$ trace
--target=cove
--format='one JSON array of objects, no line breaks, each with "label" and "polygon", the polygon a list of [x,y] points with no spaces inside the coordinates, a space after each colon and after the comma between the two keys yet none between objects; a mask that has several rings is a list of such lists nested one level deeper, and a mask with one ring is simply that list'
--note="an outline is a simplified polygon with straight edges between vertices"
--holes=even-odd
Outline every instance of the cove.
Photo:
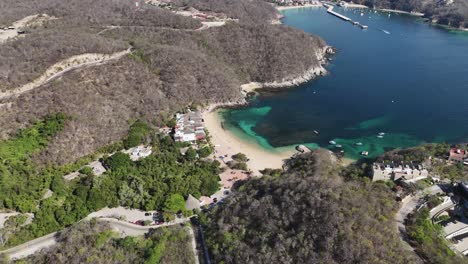
[{"label": "cove", "polygon": [[[371,10],[338,8],[333,10],[370,27],[365,31],[326,13],[324,8],[303,8],[283,11],[283,24],[320,36],[329,44],[337,48],[337,53],[327,66],[328,75],[291,89],[263,91],[245,108],[224,110],[220,113],[227,128],[234,131],[240,137],[253,142],[264,148],[278,148],[292,145],[303,144],[313,147],[319,146],[334,149],[328,142],[333,140],[342,145],[346,156],[359,159],[362,150],[369,151],[369,157],[375,157],[390,149],[408,147],[427,142],[468,142],[468,32],[454,32],[432,26],[415,17]],[[379,132],[386,132],[383,138],[376,137]],[[359,147],[355,142],[363,142]]]}]

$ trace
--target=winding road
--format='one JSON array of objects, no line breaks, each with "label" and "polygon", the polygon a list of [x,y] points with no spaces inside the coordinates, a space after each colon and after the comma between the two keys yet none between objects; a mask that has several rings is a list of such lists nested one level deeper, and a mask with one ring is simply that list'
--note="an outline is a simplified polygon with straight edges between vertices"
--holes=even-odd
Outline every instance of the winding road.
[{"label": "winding road", "polygon": [[128,48],[127,50],[118,52],[111,54],[100,54],[90,53],[73,56],[67,59],[61,61],[55,64],[50,67],[39,77],[33,81],[22,86],[9,90],[5,92],[0,92],[0,99],[19,95],[39,87],[57,78],[70,71],[80,68],[89,66],[100,65],[108,62],[114,60],[116,60],[132,52],[132,48]]},{"label": "winding road", "polygon": [[[56,244],[56,235],[60,232],[55,232],[39,238],[29,241],[25,243],[0,252],[0,261],[3,254],[8,255],[10,260],[15,260],[19,259],[24,258],[37,252],[42,249],[47,248]],[[131,223],[111,218],[100,218],[97,220],[108,222],[113,230],[120,233],[121,237],[134,236],[138,236],[143,235],[149,231],[149,230],[154,229],[176,225],[189,222],[191,217],[185,218],[178,218],[171,222],[165,223],[155,226],[141,226]]]},{"label": "winding road", "polygon": [[431,194],[431,195],[442,192],[442,188],[438,185],[434,185],[423,190],[419,192],[415,195],[406,197],[402,200],[400,209],[397,212],[395,216],[396,227],[398,231],[399,236],[405,247],[410,250],[415,251],[407,242],[407,235],[405,226],[404,221],[407,218],[408,214],[412,212],[419,204],[420,199],[426,194]]}]

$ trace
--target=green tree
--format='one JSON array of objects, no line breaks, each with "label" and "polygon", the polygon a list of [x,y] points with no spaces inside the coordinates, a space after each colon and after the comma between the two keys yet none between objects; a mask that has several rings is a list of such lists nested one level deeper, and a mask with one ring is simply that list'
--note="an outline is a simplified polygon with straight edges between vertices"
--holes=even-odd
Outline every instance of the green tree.
[{"label": "green tree", "polygon": [[185,154],[185,158],[189,161],[193,161],[196,160],[197,156],[197,152],[191,147],[189,147]]},{"label": "green tree", "polygon": [[202,148],[197,151],[199,156],[199,157],[204,158],[208,157],[211,153],[212,155],[212,149],[208,146],[206,146]]},{"label": "green tree", "polygon": [[247,162],[248,160],[247,156],[245,154],[241,153],[238,153],[232,156],[233,161],[234,160],[240,162]]},{"label": "green tree", "polygon": [[168,212],[175,213],[185,210],[185,201],[182,195],[175,193],[176,194],[171,194],[164,204],[164,210]]}]

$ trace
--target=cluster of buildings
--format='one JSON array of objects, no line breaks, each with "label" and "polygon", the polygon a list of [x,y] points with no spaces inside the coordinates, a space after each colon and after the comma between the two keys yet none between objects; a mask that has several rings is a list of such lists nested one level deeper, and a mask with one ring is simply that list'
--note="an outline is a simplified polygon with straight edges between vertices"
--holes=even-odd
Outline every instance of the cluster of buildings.
[{"label": "cluster of buildings", "polygon": [[399,179],[411,181],[414,181],[426,178],[430,175],[428,171],[422,164],[415,164],[411,162],[409,163],[374,163],[372,167],[372,181],[385,180],[392,180],[394,181]]},{"label": "cluster of buildings", "polygon": [[449,161],[458,162],[468,165],[468,152],[465,150],[457,148],[451,148],[449,154]]},{"label": "cluster of buildings", "polygon": [[190,110],[186,113],[176,113],[176,125],[174,129],[174,140],[177,142],[192,142],[203,139],[207,136],[204,130],[204,121],[200,112]]}]

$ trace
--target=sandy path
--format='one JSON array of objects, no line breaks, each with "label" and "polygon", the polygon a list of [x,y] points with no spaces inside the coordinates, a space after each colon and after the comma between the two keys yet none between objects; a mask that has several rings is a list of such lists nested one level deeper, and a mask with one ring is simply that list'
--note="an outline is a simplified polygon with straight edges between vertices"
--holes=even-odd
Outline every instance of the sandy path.
[{"label": "sandy path", "polygon": [[259,146],[245,141],[239,138],[228,131],[223,129],[221,125],[221,119],[216,111],[205,111],[203,114],[205,125],[208,130],[211,137],[211,141],[215,147],[216,153],[215,152],[216,157],[221,156],[228,155],[228,157],[240,152],[245,154],[250,159],[247,163],[248,167],[253,171],[255,175],[260,175],[259,171],[268,168],[281,168],[285,160],[290,158],[296,151],[294,150],[276,151],[278,152],[263,149]]},{"label": "sandy path", "polygon": [[192,249],[194,254],[195,260],[195,264],[200,264],[196,243],[196,238],[193,229],[193,227],[188,225],[187,230],[189,233],[191,239]]},{"label": "sandy path", "polygon": [[55,19],[45,14],[41,15],[37,14],[38,15],[34,15],[28,16],[20,20],[16,21],[11,25],[12,29],[0,29],[0,44],[7,41],[9,39],[14,38],[20,35],[18,31],[28,26],[41,24],[45,21],[51,19]]},{"label": "sandy path", "polygon": [[127,49],[127,50],[111,54],[83,54],[71,57],[55,64],[47,69],[42,75],[35,80],[20,87],[15,88],[11,90],[7,90],[6,92],[0,92],[0,99],[12,96],[16,96],[28,91],[32,90],[45,84],[69,71],[82,67],[102,64],[112,60],[118,59],[125,55],[130,53],[132,49]]}]

